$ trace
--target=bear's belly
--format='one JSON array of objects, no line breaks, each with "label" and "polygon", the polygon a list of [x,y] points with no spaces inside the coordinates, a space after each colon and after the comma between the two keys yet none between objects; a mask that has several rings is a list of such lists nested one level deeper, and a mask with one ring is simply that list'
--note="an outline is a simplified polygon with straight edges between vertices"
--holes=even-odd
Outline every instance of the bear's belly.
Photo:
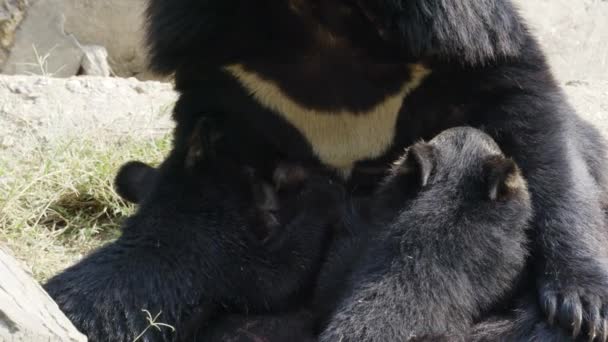
[{"label": "bear's belly", "polygon": [[258,104],[278,115],[296,129],[310,145],[315,156],[322,163],[337,170],[348,178],[354,166],[358,161],[373,159],[380,157],[390,148],[394,140],[397,122],[405,98],[424,81],[426,77],[430,74],[430,70],[419,64],[411,64],[410,69],[410,77],[402,85],[396,93],[390,94],[367,110],[356,112],[349,110],[324,110],[307,108],[286,94],[275,82],[261,78],[256,73],[246,70],[241,65],[233,65],[226,68],[238,81],[243,88],[253,97]]}]

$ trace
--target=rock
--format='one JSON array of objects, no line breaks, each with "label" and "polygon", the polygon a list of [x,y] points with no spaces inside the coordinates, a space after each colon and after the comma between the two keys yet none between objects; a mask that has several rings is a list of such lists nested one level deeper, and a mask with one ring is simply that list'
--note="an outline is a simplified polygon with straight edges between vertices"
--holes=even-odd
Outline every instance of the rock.
[{"label": "rock", "polygon": [[111,73],[111,69],[108,63],[108,53],[105,47],[101,46],[93,45],[86,45],[82,47],[84,54],[83,59],[81,65],[81,74],[91,76],[99,76],[108,77]]},{"label": "rock", "polygon": [[[141,79],[155,79],[154,75],[148,74],[146,70],[146,51],[143,45],[143,33],[145,0],[106,0],[102,1],[80,0],[29,0],[30,5],[26,16],[14,35],[14,43],[6,62],[2,65],[0,53],[0,70],[6,74],[43,74],[61,77],[67,77],[79,74],[79,70],[85,75],[105,76],[111,73],[117,76],[126,77],[135,76]],[[5,1],[28,1],[26,0],[0,0]]]},{"label": "rock", "polygon": [[30,93],[31,91],[27,84],[15,83],[10,83],[12,84],[8,84],[8,88],[12,93],[17,94],[21,94],[21,95]]},{"label": "rock", "polygon": [[144,11],[147,0],[60,0],[56,9],[65,16],[65,32],[76,37],[82,45],[98,45],[103,46],[107,49],[111,68],[114,74],[121,77],[135,76],[140,79],[149,79],[154,77],[146,73],[146,51],[143,45],[144,29]]},{"label": "rock", "polygon": [[108,51],[110,67],[115,75],[122,77],[135,76],[140,79],[151,79],[155,77],[146,72],[146,50],[143,45],[144,29],[144,11],[147,0],[112,0],[94,1],[72,0],[61,0],[58,5],[57,10],[65,16],[65,33],[74,35],[82,45],[97,45],[104,46]]},{"label": "rock", "polygon": [[0,154],[21,155],[32,153],[44,138],[53,143],[69,139],[79,139],[83,136],[93,136],[101,139],[118,139],[128,136],[147,137],[151,139],[164,136],[172,129],[171,111],[177,96],[172,84],[153,81],[142,82],[137,80],[114,77],[81,76],[66,78],[58,78],[18,75],[0,75],[0,141],[5,137],[11,137],[6,141],[12,146],[7,149],[0,149]]},{"label": "rock", "polygon": [[9,55],[9,50],[13,43],[15,31],[23,19],[27,8],[27,0],[5,0],[0,3],[0,70],[1,70]]},{"label": "rock", "polygon": [[56,304],[37,282],[24,270],[14,258],[1,248],[0,249],[0,292],[0,341],[26,341],[75,342],[86,341],[86,337],[79,333],[76,329],[60,310]]},{"label": "rock", "polygon": [[67,89],[73,93],[77,93],[81,91],[83,87],[82,82],[81,84],[80,80],[75,79],[71,79],[67,81],[65,85]]},{"label": "rock", "polygon": [[144,94],[148,93],[148,90],[144,87],[140,85],[137,85],[132,88],[139,94]]},{"label": "rock", "polygon": [[605,80],[608,73],[608,16],[608,1],[588,0],[580,0],[576,1],[568,0],[515,0],[518,6],[535,33],[548,57],[553,70],[560,81],[566,82],[574,80],[593,80],[600,81]]},{"label": "rock", "polygon": [[29,74],[62,77],[68,77],[76,74],[80,68],[84,53],[76,39],[64,32],[65,17],[57,10],[62,0],[39,0],[32,3],[28,11],[28,15],[22,22],[15,35],[14,44],[11,50],[10,55],[2,71],[7,74]]}]

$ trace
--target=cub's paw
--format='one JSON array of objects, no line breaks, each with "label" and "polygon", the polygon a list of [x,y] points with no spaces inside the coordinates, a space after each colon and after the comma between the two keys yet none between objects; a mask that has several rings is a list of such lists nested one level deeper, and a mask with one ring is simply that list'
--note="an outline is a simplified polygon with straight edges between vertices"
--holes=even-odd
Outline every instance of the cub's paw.
[{"label": "cub's paw", "polygon": [[556,324],[567,331],[574,338],[578,338],[583,341],[604,342],[608,341],[608,284],[601,285],[597,280],[582,276],[576,280],[567,282],[556,279],[540,279],[539,286],[540,302],[550,324]]}]

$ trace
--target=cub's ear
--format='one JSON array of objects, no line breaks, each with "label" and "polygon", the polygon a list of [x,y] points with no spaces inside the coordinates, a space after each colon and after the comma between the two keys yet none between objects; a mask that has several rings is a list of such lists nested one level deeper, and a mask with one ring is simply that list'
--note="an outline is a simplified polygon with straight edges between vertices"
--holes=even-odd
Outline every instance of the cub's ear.
[{"label": "cub's ear", "polygon": [[519,168],[513,160],[499,155],[488,157],[484,164],[484,172],[487,185],[488,196],[491,201],[503,200],[515,193],[526,189],[527,185],[521,173]]},{"label": "cub's ear", "polygon": [[394,162],[387,175],[376,190],[372,203],[367,214],[373,216],[381,221],[387,220],[387,222],[393,219],[395,215],[403,209],[404,203],[418,194],[421,189],[427,185],[436,164],[436,154],[435,147],[425,142],[418,142],[407,149],[400,159]]},{"label": "cub's ear", "polygon": [[144,163],[137,161],[130,161],[123,165],[118,172],[115,178],[114,185],[117,193],[125,200],[134,203],[139,203],[148,193],[151,189],[156,179],[158,172],[156,169]]},{"label": "cub's ear", "polygon": [[406,153],[395,165],[396,169],[392,170],[399,176],[407,176],[421,187],[426,186],[435,166],[435,150],[433,146],[425,142],[418,142],[407,149]]}]

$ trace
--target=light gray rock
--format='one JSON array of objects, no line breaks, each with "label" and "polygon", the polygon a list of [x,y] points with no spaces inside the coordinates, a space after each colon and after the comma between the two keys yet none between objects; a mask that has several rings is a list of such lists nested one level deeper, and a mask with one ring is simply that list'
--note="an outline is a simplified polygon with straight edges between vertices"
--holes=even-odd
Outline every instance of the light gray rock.
[{"label": "light gray rock", "polygon": [[60,310],[56,304],[42,288],[21,266],[8,252],[0,248],[0,299],[0,341],[29,342],[33,341],[64,342],[85,342],[87,338],[80,333],[76,329]]},{"label": "light gray rock", "polygon": [[28,11],[28,15],[22,22],[15,35],[14,43],[7,61],[2,72],[9,74],[22,74],[45,75],[60,77],[68,77],[76,74],[80,68],[84,53],[75,37],[64,33],[65,16],[57,9],[63,0],[39,0],[32,3]]},{"label": "light gray rock", "polygon": [[111,69],[108,63],[108,53],[105,47],[101,46],[93,45],[86,45],[81,47],[84,53],[83,59],[81,65],[81,71],[82,75],[93,76],[99,76],[108,77],[111,73]]},{"label": "light gray rock", "polygon": [[135,76],[139,78],[151,78],[146,73],[146,52],[143,47],[144,27],[144,13],[146,0],[61,0],[58,6],[58,10],[65,15],[65,32],[74,35],[82,45],[98,45],[103,46],[108,50],[110,66],[115,74],[122,77]]},{"label": "light gray rock", "polygon": [[26,0],[0,0],[0,70],[6,61],[14,39],[14,33],[24,17],[26,12],[28,1]]},{"label": "light gray rock", "polygon": [[[49,74],[61,77],[74,76],[80,70],[89,75],[102,76],[112,74],[123,77],[134,76],[141,79],[155,79],[154,75],[148,74],[146,70],[146,52],[143,45],[145,0],[29,0],[30,5],[26,16],[17,30],[8,59],[3,65],[0,57],[0,67],[4,74]],[[45,66],[40,68],[40,61],[36,58],[33,45],[40,56],[48,55]],[[93,56],[87,46],[104,47],[108,55],[104,58],[100,49],[95,48]],[[0,4],[4,1],[27,1],[25,0],[0,0]]]},{"label": "light gray rock", "polygon": [[516,3],[532,28],[533,33],[537,36],[544,50],[547,54],[552,68],[558,79],[564,83],[571,81],[582,80],[604,81],[608,79],[608,0],[515,0]]}]

